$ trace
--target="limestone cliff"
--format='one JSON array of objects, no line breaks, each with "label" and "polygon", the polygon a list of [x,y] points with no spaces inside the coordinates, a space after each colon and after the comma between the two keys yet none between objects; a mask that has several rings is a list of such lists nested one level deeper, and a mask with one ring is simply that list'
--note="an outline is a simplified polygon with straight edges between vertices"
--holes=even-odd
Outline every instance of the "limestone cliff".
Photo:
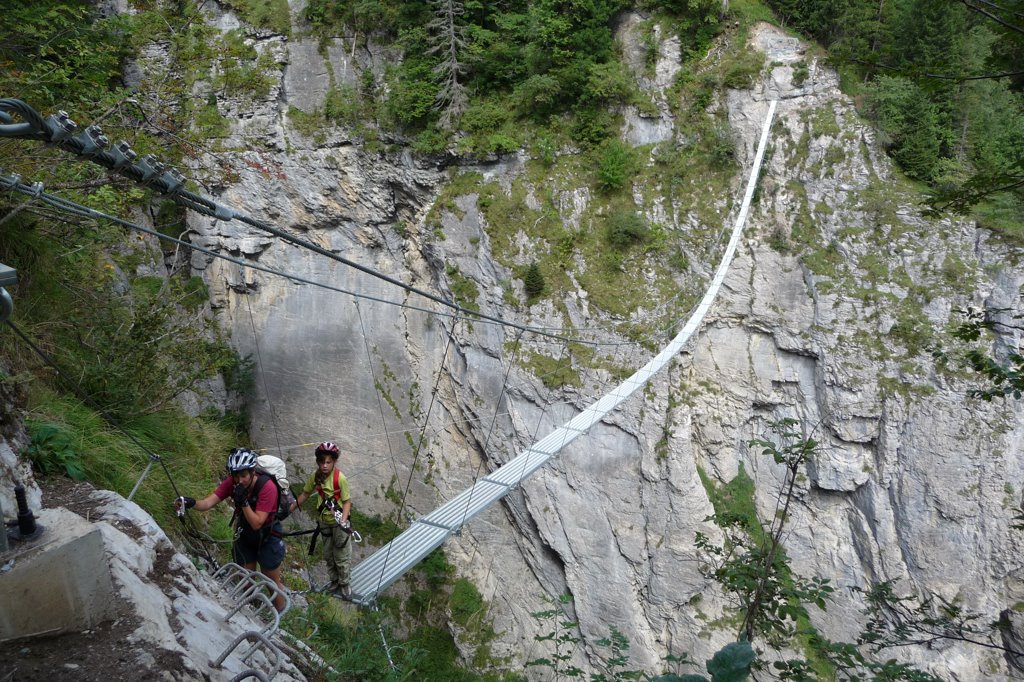
[{"label": "limestone cliff", "polygon": [[[693,534],[717,532],[705,519],[713,511],[699,471],[720,483],[744,469],[754,480],[761,517],[771,518],[781,471],[747,442],[766,435],[768,420],[793,416],[824,446],[801,482],[786,550],[796,572],[829,578],[837,589],[835,603],[813,621],[829,637],[851,640],[859,629],[860,597],[849,589],[894,579],[902,589],[937,594],[992,617],[1022,600],[1020,536],[1008,527],[1024,483],[1021,405],[968,400],[966,378],[935,367],[922,329],[950,325],[954,309],[970,305],[1018,310],[1022,278],[1018,252],[965,220],[923,218],[915,189],[902,182],[831,71],[784,32],[763,24],[752,34],[751,47],[765,54],[765,67],[752,88],[718,93],[711,106],[724,110],[740,164],[731,188],[706,200],[717,206],[722,225],[710,225],[654,185],[633,187],[636,206],[678,243],[690,245],[690,268],[674,277],[678,289],[698,290],[716,261],[716,236],[729,224],[769,99],[779,99],[773,145],[744,242],[707,325],[669,371],[510,495],[505,504],[477,519],[445,550],[488,599],[500,654],[518,664],[540,653],[534,637],[546,628],[531,616],[547,597],[569,592],[584,640],[575,663],[594,670],[603,652],[594,643],[614,626],[629,636],[634,664],[654,673],[668,653],[705,660],[735,633],[712,624],[727,605],[717,587],[700,573]],[[566,350],[539,337],[481,322],[454,324],[442,307],[362,273],[240,225],[191,215],[189,225],[196,243],[365,297],[348,295],[193,256],[192,267],[208,281],[217,313],[239,351],[257,362],[252,432],[261,447],[280,448],[299,470],[310,466],[310,443],[329,438],[341,444],[357,507],[367,512],[426,513],[594,400],[615,380],[611,366],[634,368],[646,361],[647,349],[616,350],[603,366],[574,359],[578,383],[551,390],[524,357],[531,351],[559,359]],[[317,110],[331,79],[355,78],[355,67],[377,73],[393,54],[338,39],[319,49],[315,41],[250,33],[248,40],[277,64],[269,94],[256,101],[221,97],[219,106],[232,122],[221,153],[196,167],[227,162],[236,174],[219,178],[219,200],[299,234],[350,260],[449,299],[465,283],[480,311],[533,326],[595,328],[587,338],[611,344],[628,340],[612,324],[650,320],[656,305],[617,318],[593,306],[582,284],[561,300],[514,307],[523,286],[506,263],[527,264],[540,244],[519,233],[516,254],[495,254],[480,193],[452,191],[450,178],[472,171],[506,189],[525,186],[524,205],[557,210],[560,221],[578,227],[591,201],[586,179],[530,177],[525,154],[483,162],[419,159],[394,139],[373,147],[346,127],[306,135],[291,123],[288,112]],[[618,37],[653,108],[624,111],[623,139],[637,145],[685,141],[667,104],[673,77],[680,68],[678,39],[655,32],[654,72],[645,69],[637,17],[625,17]],[[988,649],[953,644],[893,653],[953,679],[1003,678],[1007,663]],[[221,11],[210,22],[235,27],[237,19]],[[576,262],[569,277],[578,277],[589,264]]]}]

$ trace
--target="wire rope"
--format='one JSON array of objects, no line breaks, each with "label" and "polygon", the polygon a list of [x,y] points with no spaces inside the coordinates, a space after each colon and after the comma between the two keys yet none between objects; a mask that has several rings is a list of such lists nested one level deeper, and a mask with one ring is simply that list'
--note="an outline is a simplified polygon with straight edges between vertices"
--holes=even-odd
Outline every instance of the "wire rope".
[{"label": "wire rope", "polygon": [[[414,453],[414,457],[409,472],[405,488],[402,494],[401,503],[398,510],[395,528],[400,527],[407,499],[411,486],[417,463],[423,446],[425,433],[438,391],[449,351],[454,339],[457,320],[453,320],[452,326],[448,333],[444,352],[441,359],[441,363],[428,408],[424,416],[423,425]],[[394,542],[388,542],[383,565],[386,567]],[[375,590],[380,591],[383,578],[383,570]]]},{"label": "wire rope", "polygon": [[[276,410],[268,387],[266,381],[266,374],[263,369],[258,335],[247,290],[245,293],[239,293],[239,295],[244,296],[248,309],[249,319],[253,334],[253,342],[264,390],[270,411],[272,427],[274,432],[276,442],[279,456],[283,454],[281,446]],[[244,272],[239,274],[241,274],[244,282]]]},{"label": "wire rope", "polygon": [[[488,431],[481,449],[481,457],[474,475],[474,485],[470,490],[470,494],[467,498],[465,511],[459,525],[460,527],[464,525],[468,517],[477,483],[482,469],[486,461],[488,446],[496,424],[499,409],[507,388],[509,376],[515,364],[516,356],[519,349],[523,331],[519,330],[516,336],[512,353],[506,370],[504,374],[501,388],[495,404],[495,410]],[[474,557],[476,550],[474,546]]]},{"label": "wire rope", "polygon": [[[45,119],[29,105],[17,99],[0,99],[0,137],[19,137],[50,143],[164,193],[174,201],[200,214],[227,221],[236,220],[271,234],[282,240],[317,253],[389,283],[458,311],[462,317],[521,328],[540,334],[557,337],[562,336],[550,330],[564,331],[565,328],[531,327],[464,307],[336,254],[309,241],[289,234],[267,223],[243,214],[184,188],[185,178],[173,168],[169,168],[150,154],[136,161],[136,155],[125,142],[116,143],[110,150],[105,149],[109,142],[96,125],[89,126],[77,134],[73,134],[78,126],[63,112]],[[136,105],[149,123],[145,110],[136,100],[130,98],[120,102],[108,111],[105,116],[127,102]],[[7,110],[15,111],[26,119],[25,123],[14,124]],[[681,295],[676,293],[665,305]]]},{"label": "wire rope", "polygon": [[[239,266],[277,276],[293,281],[333,291],[353,297],[426,313],[459,319],[467,319],[452,313],[421,308],[407,303],[394,301],[356,292],[265,266],[247,262],[137,224],[132,222],[82,205],[45,192],[39,192],[39,199],[63,212],[99,220],[105,220],[132,230],[174,243],[178,245]],[[0,177],[0,185],[12,191],[28,194],[36,192],[35,187],[21,183],[17,175]],[[489,321],[483,320],[487,324],[496,324]]]},{"label": "wire rope", "polygon": [[[543,420],[547,413],[548,404],[545,404],[540,411],[537,422],[531,435],[531,441],[536,442]],[[523,466],[517,477],[516,487],[519,487],[525,475],[526,470],[529,464],[529,457],[523,459]],[[560,365],[565,356],[568,351],[568,343],[564,343],[558,361],[555,365]],[[570,355],[570,363],[571,361],[571,353]]]},{"label": "wire rope", "polygon": [[[58,377],[65,383],[71,392],[97,412],[107,423],[120,432],[149,457],[149,464],[158,462],[171,485],[176,498],[182,497],[175,481],[163,458],[155,453],[124,428],[112,416],[81,389],[53,359],[34,342],[9,318],[6,323],[14,332],[22,342],[26,344],[29,348],[57,373]],[[194,539],[202,541],[202,537],[194,526],[194,522],[186,516],[177,516],[181,521],[187,535],[194,535]],[[203,546],[203,557],[212,568],[218,566],[217,562],[207,549]]]},{"label": "wire rope", "polygon": [[[380,390],[374,390],[377,398],[378,407],[381,417],[382,427],[393,469],[394,476],[397,482],[399,474],[394,452],[387,426],[386,415]],[[353,300],[356,310],[360,325],[361,334],[367,357],[368,366],[375,389],[377,386],[377,381],[376,373],[373,366],[373,359],[369,344],[364,321],[360,306],[358,300]]]},{"label": "wire rope", "polygon": [[38,200],[62,212],[98,220],[105,220],[140,233],[148,235],[235,265],[300,283],[339,293],[356,298],[432,315],[487,324],[517,328],[543,336],[546,342],[557,343],[568,341],[598,347],[636,346],[636,341],[595,341],[552,333],[552,330],[563,330],[567,328],[545,327],[533,327],[488,319],[480,319],[479,314],[471,311],[466,315],[439,310],[425,308],[405,302],[391,300],[346,289],[277,269],[245,261],[135,223],[88,207],[76,202],[42,191],[39,183],[29,185],[21,182],[20,175],[0,176],[0,187],[23,194],[36,196]]}]

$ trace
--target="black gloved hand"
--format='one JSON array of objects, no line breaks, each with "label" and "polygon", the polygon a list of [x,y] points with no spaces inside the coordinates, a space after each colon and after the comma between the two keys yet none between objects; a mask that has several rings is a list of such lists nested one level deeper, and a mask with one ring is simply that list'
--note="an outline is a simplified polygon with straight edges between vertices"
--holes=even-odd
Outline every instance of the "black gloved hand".
[{"label": "black gloved hand", "polygon": [[236,507],[241,507],[246,505],[248,497],[248,488],[242,484],[239,483],[234,486],[232,494],[232,498]]},{"label": "black gloved hand", "polygon": [[196,506],[196,500],[193,498],[185,496],[181,496],[175,500],[174,506],[178,513],[183,513],[185,509],[190,509]]}]

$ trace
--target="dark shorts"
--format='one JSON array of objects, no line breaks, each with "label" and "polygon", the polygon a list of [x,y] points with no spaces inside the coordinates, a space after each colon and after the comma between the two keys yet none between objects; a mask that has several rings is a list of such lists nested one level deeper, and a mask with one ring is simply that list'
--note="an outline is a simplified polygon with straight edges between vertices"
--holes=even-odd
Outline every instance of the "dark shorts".
[{"label": "dark shorts", "polygon": [[[241,565],[257,563],[262,570],[272,570],[278,568],[283,561],[285,554],[285,545],[283,539],[269,533],[253,533],[245,532],[234,544],[234,554],[235,562]],[[272,527],[272,532],[280,534],[282,530],[280,523],[275,522]]]}]

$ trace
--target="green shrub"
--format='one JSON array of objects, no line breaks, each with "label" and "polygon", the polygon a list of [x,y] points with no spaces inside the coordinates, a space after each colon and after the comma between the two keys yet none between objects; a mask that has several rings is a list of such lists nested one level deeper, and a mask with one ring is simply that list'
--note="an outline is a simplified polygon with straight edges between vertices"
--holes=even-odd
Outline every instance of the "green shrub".
[{"label": "green shrub", "polygon": [[384,108],[389,119],[407,128],[424,128],[436,115],[434,105],[438,92],[438,86],[435,82],[429,65],[419,62],[404,63],[392,71],[388,80],[390,92]]},{"label": "green shrub", "polygon": [[607,142],[601,150],[598,162],[598,183],[600,188],[606,191],[611,191],[621,189],[625,187],[633,172],[634,162],[631,148],[617,138]]},{"label": "green shrub", "polygon": [[504,125],[510,121],[511,113],[506,104],[496,100],[486,100],[472,103],[464,113],[461,120],[462,128],[471,135],[485,135],[494,133],[500,130]]},{"label": "green shrub", "polygon": [[560,99],[561,93],[561,86],[557,78],[546,74],[536,74],[517,85],[513,93],[513,99],[519,111],[538,120],[543,120],[551,111]]},{"label": "green shrub", "polygon": [[357,90],[353,86],[344,85],[340,86],[332,86],[326,93],[324,105],[324,116],[328,121],[349,125],[355,125],[360,123],[363,106]]},{"label": "green shrub", "polygon": [[636,211],[628,210],[620,210],[612,213],[606,218],[606,241],[613,247],[619,250],[624,250],[634,245],[645,241],[649,233],[649,229],[644,220]]},{"label": "green shrub", "polygon": [[752,86],[754,81],[764,64],[763,54],[747,49],[728,66],[724,74],[723,83],[726,87],[734,89],[746,89]]},{"label": "green shrub", "polygon": [[809,69],[806,61],[802,60],[793,65],[792,81],[793,85],[800,86],[806,81],[809,76]]},{"label": "green shrub", "polygon": [[31,440],[26,452],[38,472],[45,476],[59,473],[63,473],[75,480],[85,480],[85,474],[80,455],[74,448],[67,433],[57,424],[28,420],[27,425],[31,436]]},{"label": "green shrub", "polygon": [[288,36],[291,32],[291,25],[287,0],[226,0],[226,4],[236,9],[246,23],[269,30],[281,35]]}]

